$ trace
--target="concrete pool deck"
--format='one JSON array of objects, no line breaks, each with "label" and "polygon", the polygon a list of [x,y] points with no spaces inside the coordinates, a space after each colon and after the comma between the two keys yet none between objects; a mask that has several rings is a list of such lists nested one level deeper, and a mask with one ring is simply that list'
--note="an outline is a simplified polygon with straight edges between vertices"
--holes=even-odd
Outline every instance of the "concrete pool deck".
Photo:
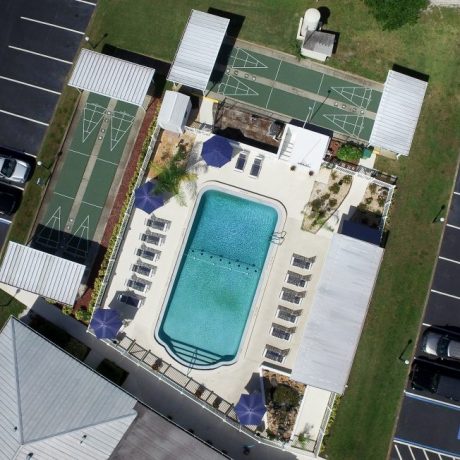
[{"label": "concrete pool deck", "polygon": [[[293,171],[289,163],[278,160],[275,155],[244,145],[235,145],[233,159],[221,168],[208,167],[201,161],[192,162],[191,168],[197,175],[196,182],[184,184],[185,206],[173,198],[154,213],[155,217],[172,222],[168,230],[156,233],[164,235],[164,243],[154,249],[161,252],[159,260],[150,263],[156,267],[155,275],[150,278],[135,275],[151,285],[147,293],[136,293],[146,298],[139,309],[132,309],[129,323],[124,330],[127,336],[136,340],[138,344],[151,351],[231,402],[236,402],[247,384],[263,363],[281,366],[289,372],[294,363],[315,290],[333,233],[327,230],[314,234],[301,230],[304,206],[308,201],[315,181],[327,181],[331,170],[323,169],[315,176],[309,176],[307,170],[299,167]],[[190,369],[174,360],[154,338],[154,331],[158,321],[180,249],[199,190],[210,183],[219,183],[239,190],[244,197],[246,191],[277,201],[285,208],[287,217],[282,228],[286,233],[283,243],[274,247],[260,281],[260,292],[248,321],[246,333],[243,337],[240,353],[234,364],[211,370]],[[136,209],[133,213],[127,234],[119,254],[117,266],[106,294],[103,305],[126,310],[126,306],[117,301],[118,294],[129,292],[127,281],[133,278],[132,265],[138,262],[137,250],[143,246],[140,236],[147,231],[148,214]],[[297,271],[290,263],[293,254],[316,258],[311,270],[304,272],[311,277],[306,288],[306,294],[300,306],[294,305],[280,299],[282,287],[299,291],[303,289],[284,284],[288,270]],[[276,317],[278,305],[301,311],[296,324],[288,323]],[[271,361],[263,356],[266,344],[289,352],[282,364]],[[296,328],[289,341],[275,337],[270,334],[273,323]],[[190,157],[199,159],[202,144],[209,135],[198,133]],[[234,169],[238,154],[242,149],[249,153],[244,173]],[[263,157],[262,168],[258,178],[251,177],[249,173],[253,160],[258,157]],[[354,177],[359,190],[359,182],[368,183],[365,179]],[[357,206],[361,198],[354,194],[356,202],[345,204]],[[344,214],[349,210],[341,209]]]}]

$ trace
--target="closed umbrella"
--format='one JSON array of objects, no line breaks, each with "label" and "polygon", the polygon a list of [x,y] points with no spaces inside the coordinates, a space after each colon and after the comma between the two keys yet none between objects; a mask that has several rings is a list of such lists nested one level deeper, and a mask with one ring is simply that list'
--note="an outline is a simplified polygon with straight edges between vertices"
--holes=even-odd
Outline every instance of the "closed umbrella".
[{"label": "closed umbrella", "polygon": [[221,167],[230,161],[232,157],[233,152],[233,148],[228,139],[217,135],[215,135],[203,143],[202,151],[201,156],[209,166]]},{"label": "closed umbrella", "polygon": [[154,211],[160,207],[164,205],[164,198],[161,194],[156,196],[154,192],[156,184],[153,180],[146,182],[135,190],[135,199],[134,201],[135,207],[142,210],[148,214],[150,214]]},{"label": "closed umbrella", "polygon": [[93,331],[98,339],[109,338],[107,339],[112,339],[116,338],[116,336],[122,325],[122,322],[118,313],[116,310],[99,308],[95,311],[91,320],[90,326]]},{"label": "closed umbrella", "polygon": [[238,419],[242,425],[258,426],[262,420],[263,417],[266,411],[262,395],[261,393],[253,393],[248,395],[246,394],[241,395],[238,403],[236,404],[235,409]]}]

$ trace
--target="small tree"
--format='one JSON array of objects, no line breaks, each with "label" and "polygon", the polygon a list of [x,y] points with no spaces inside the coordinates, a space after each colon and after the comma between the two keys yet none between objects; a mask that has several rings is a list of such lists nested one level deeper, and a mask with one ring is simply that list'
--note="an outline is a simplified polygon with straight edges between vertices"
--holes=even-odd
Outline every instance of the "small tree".
[{"label": "small tree", "polygon": [[358,162],[362,157],[362,149],[356,146],[347,144],[349,145],[343,145],[337,152],[337,157],[341,160],[349,162]]},{"label": "small tree", "polygon": [[287,385],[278,385],[275,390],[273,396],[273,401],[275,405],[282,406],[288,408],[297,406],[299,402],[299,393],[293,388]]},{"label": "small tree", "polygon": [[365,0],[365,4],[369,7],[373,15],[380,24],[384,30],[392,30],[397,29],[406,24],[412,24],[416,22],[420,14],[420,12],[428,6],[428,0]]},{"label": "small tree", "polygon": [[334,194],[338,194],[340,190],[341,187],[340,186],[338,183],[333,183],[329,188],[330,191]]}]

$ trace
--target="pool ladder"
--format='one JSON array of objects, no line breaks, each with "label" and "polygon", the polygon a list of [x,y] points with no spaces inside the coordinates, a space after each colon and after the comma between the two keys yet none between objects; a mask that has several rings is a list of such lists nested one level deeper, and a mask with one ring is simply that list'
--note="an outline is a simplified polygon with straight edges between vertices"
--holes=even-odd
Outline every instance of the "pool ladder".
[{"label": "pool ladder", "polygon": [[281,245],[284,241],[286,235],[286,231],[281,231],[283,232],[274,232],[271,237],[271,242],[278,245]]}]

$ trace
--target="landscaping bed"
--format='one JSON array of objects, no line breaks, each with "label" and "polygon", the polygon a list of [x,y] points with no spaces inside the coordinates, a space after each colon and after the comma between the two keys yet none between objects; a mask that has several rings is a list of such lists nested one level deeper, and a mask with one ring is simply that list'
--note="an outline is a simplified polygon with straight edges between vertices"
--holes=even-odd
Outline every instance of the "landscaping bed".
[{"label": "landscaping bed", "polygon": [[382,217],[384,206],[388,197],[389,191],[386,187],[380,186],[374,183],[370,183],[366,189],[364,197],[351,219],[353,222],[357,222],[368,226],[372,228],[377,228],[380,224]]}]

